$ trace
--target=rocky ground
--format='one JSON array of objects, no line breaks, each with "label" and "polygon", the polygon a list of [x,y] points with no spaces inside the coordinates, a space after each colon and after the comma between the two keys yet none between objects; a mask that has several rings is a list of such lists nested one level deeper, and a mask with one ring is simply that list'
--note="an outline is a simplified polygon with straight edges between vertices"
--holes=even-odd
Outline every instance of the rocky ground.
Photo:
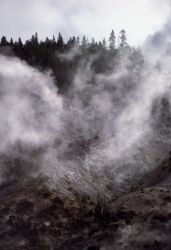
[{"label": "rocky ground", "polygon": [[74,199],[63,198],[56,190],[49,190],[45,184],[45,180],[41,178],[24,181],[22,184],[15,181],[1,186],[0,191],[0,249],[3,250],[116,250],[137,250],[141,249],[158,250],[171,250],[171,186],[169,177],[170,173],[170,159],[166,161],[156,170],[155,174],[146,176],[146,181],[122,196],[109,201],[100,198],[95,201],[84,195],[74,194]]}]

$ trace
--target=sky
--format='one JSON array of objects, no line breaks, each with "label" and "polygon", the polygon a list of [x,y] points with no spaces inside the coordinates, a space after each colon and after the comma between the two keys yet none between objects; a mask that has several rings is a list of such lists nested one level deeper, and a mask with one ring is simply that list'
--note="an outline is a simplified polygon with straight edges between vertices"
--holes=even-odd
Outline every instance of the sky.
[{"label": "sky", "polygon": [[20,36],[24,40],[29,39],[32,34],[38,31],[39,38],[43,39],[47,36],[51,37],[53,35],[57,36],[60,31],[65,39],[67,39],[73,35],[82,37],[85,34],[90,40],[93,36],[97,40],[108,39],[108,38],[111,31],[113,28],[117,36],[121,29],[126,29],[128,41],[131,45],[141,45],[147,36],[161,29],[169,16],[170,12],[171,0],[107,0],[103,1],[95,0],[19,0],[0,0],[0,36],[5,35],[8,39],[12,37],[16,39]]}]

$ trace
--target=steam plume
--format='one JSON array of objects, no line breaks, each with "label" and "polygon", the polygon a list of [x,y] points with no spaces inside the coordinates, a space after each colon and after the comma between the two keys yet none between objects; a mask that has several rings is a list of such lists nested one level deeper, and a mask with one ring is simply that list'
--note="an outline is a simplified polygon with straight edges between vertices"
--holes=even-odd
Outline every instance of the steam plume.
[{"label": "steam plume", "polygon": [[[79,190],[91,193],[106,192],[108,186],[114,192],[126,190],[137,179],[150,169],[154,168],[158,162],[169,151],[170,143],[170,134],[169,125],[161,121],[163,100],[167,103],[167,115],[170,116],[170,89],[171,85],[170,68],[170,55],[166,54],[166,47],[164,41],[168,34],[169,26],[165,26],[164,31],[158,33],[162,38],[151,37],[145,48],[151,48],[149,44],[153,44],[163,52],[154,60],[153,53],[150,53],[150,63],[146,58],[141,70],[137,69],[135,65],[132,69],[132,62],[130,58],[130,48],[125,48],[123,55],[121,54],[118,68],[107,74],[95,74],[91,66],[94,58],[82,62],[79,66],[69,90],[65,95],[59,95],[58,91],[53,82],[53,77],[50,72],[42,73],[16,58],[2,55],[0,57],[0,131],[1,143],[0,147],[1,161],[1,180],[10,176],[12,168],[12,175],[41,172],[50,176],[57,183],[69,183]],[[70,60],[81,51],[71,51],[68,55],[60,56],[61,60]],[[18,164],[13,160],[18,158],[23,160]]]}]

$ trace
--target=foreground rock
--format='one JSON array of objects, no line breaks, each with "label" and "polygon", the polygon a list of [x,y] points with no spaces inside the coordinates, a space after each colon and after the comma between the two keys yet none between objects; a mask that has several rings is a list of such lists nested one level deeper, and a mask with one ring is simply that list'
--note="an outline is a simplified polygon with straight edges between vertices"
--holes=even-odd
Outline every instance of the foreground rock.
[{"label": "foreground rock", "polygon": [[158,250],[171,249],[171,239],[170,235],[171,229],[171,190],[168,188],[146,188],[132,192],[112,201],[108,202],[104,200],[94,201],[90,200],[87,196],[79,196],[75,194],[75,200],[70,200],[66,198],[61,198],[59,194],[55,191],[49,191],[45,185],[39,180],[34,180],[20,185],[14,182],[8,185],[1,187],[0,192],[0,249],[7,250],[73,250],[92,250],[149,249]]}]

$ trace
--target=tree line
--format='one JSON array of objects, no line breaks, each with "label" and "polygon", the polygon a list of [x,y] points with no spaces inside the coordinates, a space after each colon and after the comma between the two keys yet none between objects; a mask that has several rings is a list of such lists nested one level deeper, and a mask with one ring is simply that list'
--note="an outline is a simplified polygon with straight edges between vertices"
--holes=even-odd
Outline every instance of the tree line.
[{"label": "tree line", "polygon": [[[14,55],[25,61],[29,64],[42,70],[52,69],[55,79],[56,84],[60,92],[66,91],[71,83],[80,62],[83,61],[88,62],[93,55],[94,55],[91,65],[92,69],[96,74],[101,73],[106,73],[111,71],[117,66],[121,56],[125,54],[129,54],[130,61],[132,62],[132,69],[140,69],[143,62],[143,57],[141,52],[139,49],[133,48],[128,45],[127,40],[126,32],[124,29],[119,32],[119,37],[116,37],[114,30],[111,31],[108,41],[104,38],[103,40],[98,42],[93,38],[89,42],[85,35],[81,38],[73,36],[69,38],[68,42],[65,42],[60,32],[57,37],[53,36],[51,39],[47,37],[44,41],[39,39],[36,32],[30,39],[23,42],[20,36],[17,41],[14,41],[12,37],[9,42],[5,36],[2,37],[0,43],[0,54],[6,47],[10,47],[10,49]],[[61,55],[67,55],[72,49],[80,53],[76,53],[70,60],[61,60]]]}]

